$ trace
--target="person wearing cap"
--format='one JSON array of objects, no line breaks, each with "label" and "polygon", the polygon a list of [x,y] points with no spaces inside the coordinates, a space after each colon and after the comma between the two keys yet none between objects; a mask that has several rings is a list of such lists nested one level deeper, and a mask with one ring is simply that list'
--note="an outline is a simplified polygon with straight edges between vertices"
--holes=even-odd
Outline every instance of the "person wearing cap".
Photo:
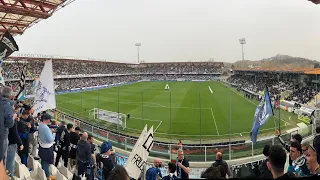
[{"label": "person wearing cap", "polygon": [[13,127],[14,125],[14,118],[15,120],[17,116],[18,115],[14,114],[14,106],[15,102],[11,100],[15,97],[14,96],[13,92],[10,86],[5,86],[1,88],[1,94],[3,98],[2,99],[0,103],[1,103],[3,109],[4,119],[4,132],[3,150],[4,160],[3,162],[5,166],[8,144],[9,143],[8,140],[9,128]]},{"label": "person wearing cap", "polygon": [[310,144],[308,150],[307,149],[306,162],[307,168],[309,169],[310,173],[310,174],[315,175],[320,175],[320,167],[317,161],[317,155],[316,150],[313,145],[314,144]]},{"label": "person wearing cap", "polygon": [[52,178],[50,175],[49,168],[50,164],[53,164],[54,160],[54,150],[53,146],[54,142],[54,138],[52,132],[48,126],[49,122],[50,124],[51,116],[47,113],[42,115],[42,123],[39,124],[39,140],[40,138],[39,145],[39,155],[41,159],[41,162],[42,168],[44,171],[48,179]]},{"label": "person wearing cap", "polygon": [[[87,178],[91,177],[91,173],[90,171],[92,167],[92,166],[91,147],[88,141],[87,142],[88,135],[85,131],[80,138],[80,139],[77,145],[76,159],[78,168],[78,176],[82,176],[85,172]],[[89,173],[88,171],[89,169]]]},{"label": "person wearing cap", "polygon": [[112,147],[111,143],[107,142],[103,142],[100,148],[100,153],[96,155],[96,160],[98,171],[101,172],[102,170],[102,177],[103,180],[107,180],[109,176],[110,173],[114,167],[114,165],[112,161],[109,157],[111,154]]},{"label": "person wearing cap", "polygon": [[75,131],[72,131],[69,136],[70,136],[70,145],[71,149],[69,153],[69,160],[70,166],[70,170],[71,172],[74,167],[76,163],[75,159],[76,159],[77,144],[80,138],[80,137],[79,133],[80,135],[81,130],[78,126],[77,128],[76,126]]}]

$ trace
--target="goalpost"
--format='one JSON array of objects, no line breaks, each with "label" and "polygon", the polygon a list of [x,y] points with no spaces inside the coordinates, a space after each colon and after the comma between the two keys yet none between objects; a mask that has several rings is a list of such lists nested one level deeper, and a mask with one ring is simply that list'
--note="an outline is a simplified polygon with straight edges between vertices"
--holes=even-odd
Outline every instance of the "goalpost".
[{"label": "goalpost", "polygon": [[122,113],[119,113],[106,110],[102,109],[94,108],[93,109],[89,111],[89,118],[102,120],[114,124],[122,126],[123,129],[127,128],[126,127],[126,115]]}]

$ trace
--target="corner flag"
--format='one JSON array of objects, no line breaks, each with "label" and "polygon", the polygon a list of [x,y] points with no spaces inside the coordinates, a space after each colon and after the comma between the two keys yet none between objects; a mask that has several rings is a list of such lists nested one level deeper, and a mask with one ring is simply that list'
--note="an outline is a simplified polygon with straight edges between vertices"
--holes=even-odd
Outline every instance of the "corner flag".
[{"label": "corner flag", "polygon": [[256,143],[258,132],[259,128],[264,125],[271,116],[273,116],[273,112],[270,98],[268,90],[266,85],[264,95],[261,101],[257,107],[255,112],[252,129],[250,133],[251,141],[254,143]]}]

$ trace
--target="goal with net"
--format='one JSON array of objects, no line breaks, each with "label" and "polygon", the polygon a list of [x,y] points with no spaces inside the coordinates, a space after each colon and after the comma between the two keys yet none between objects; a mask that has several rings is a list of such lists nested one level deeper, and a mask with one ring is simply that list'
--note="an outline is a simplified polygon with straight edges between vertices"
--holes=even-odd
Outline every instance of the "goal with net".
[{"label": "goal with net", "polygon": [[122,126],[123,129],[127,128],[126,127],[126,115],[121,113],[106,110],[102,109],[94,108],[93,109],[89,111],[89,118],[93,119],[97,120],[96,119],[108,122],[109,123]]}]

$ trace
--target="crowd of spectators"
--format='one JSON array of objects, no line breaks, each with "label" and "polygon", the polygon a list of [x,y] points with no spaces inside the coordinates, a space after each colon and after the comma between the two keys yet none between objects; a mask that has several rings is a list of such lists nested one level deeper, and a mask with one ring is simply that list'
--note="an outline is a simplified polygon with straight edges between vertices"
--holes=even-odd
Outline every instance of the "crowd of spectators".
[{"label": "crowd of spectators", "polygon": [[[144,73],[152,74],[159,73],[163,74],[172,73],[196,73],[200,74],[211,73],[221,73],[222,71],[223,63],[205,62],[176,63],[143,63],[138,65],[136,64],[114,63],[109,62],[91,61],[69,60],[53,60],[53,71],[55,75],[67,75],[90,74],[121,74]],[[17,79],[20,77],[19,68],[22,68],[24,62],[10,61],[5,61],[2,66],[4,74],[4,79]],[[39,60],[29,60],[31,61],[26,61],[28,65],[27,66],[28,71],[33,75],[39,75],[44,65],[45,61]],[[28,73],[27,76],[31,76]]]},{"label": "crowd of spectators", "polygon": [[255,93],[257,93],[260,91],[264,91],[265,86],[267,85],[270,95],[271,98],[275,100],[276,99],[277,101],[280,96],[280,94],[286,90],[293,90],[294,88],[294,84],[295,83],[280,79],[279,81],[277,76],[273,77],[267,77],[255,76],[237,75],[233,75],[227,79],[227,81],[245,89],[251,91]]},{"label": "crowd of spectators", "polygon": [[293,93],[291,94],[287,97],[285,99],[289,101],[295,101],[300,104],[306,104],[315,96],[319,93],[319,89],[317,92],[317,90],[310,87],[298,87],[300,88],[293,89]]}]

